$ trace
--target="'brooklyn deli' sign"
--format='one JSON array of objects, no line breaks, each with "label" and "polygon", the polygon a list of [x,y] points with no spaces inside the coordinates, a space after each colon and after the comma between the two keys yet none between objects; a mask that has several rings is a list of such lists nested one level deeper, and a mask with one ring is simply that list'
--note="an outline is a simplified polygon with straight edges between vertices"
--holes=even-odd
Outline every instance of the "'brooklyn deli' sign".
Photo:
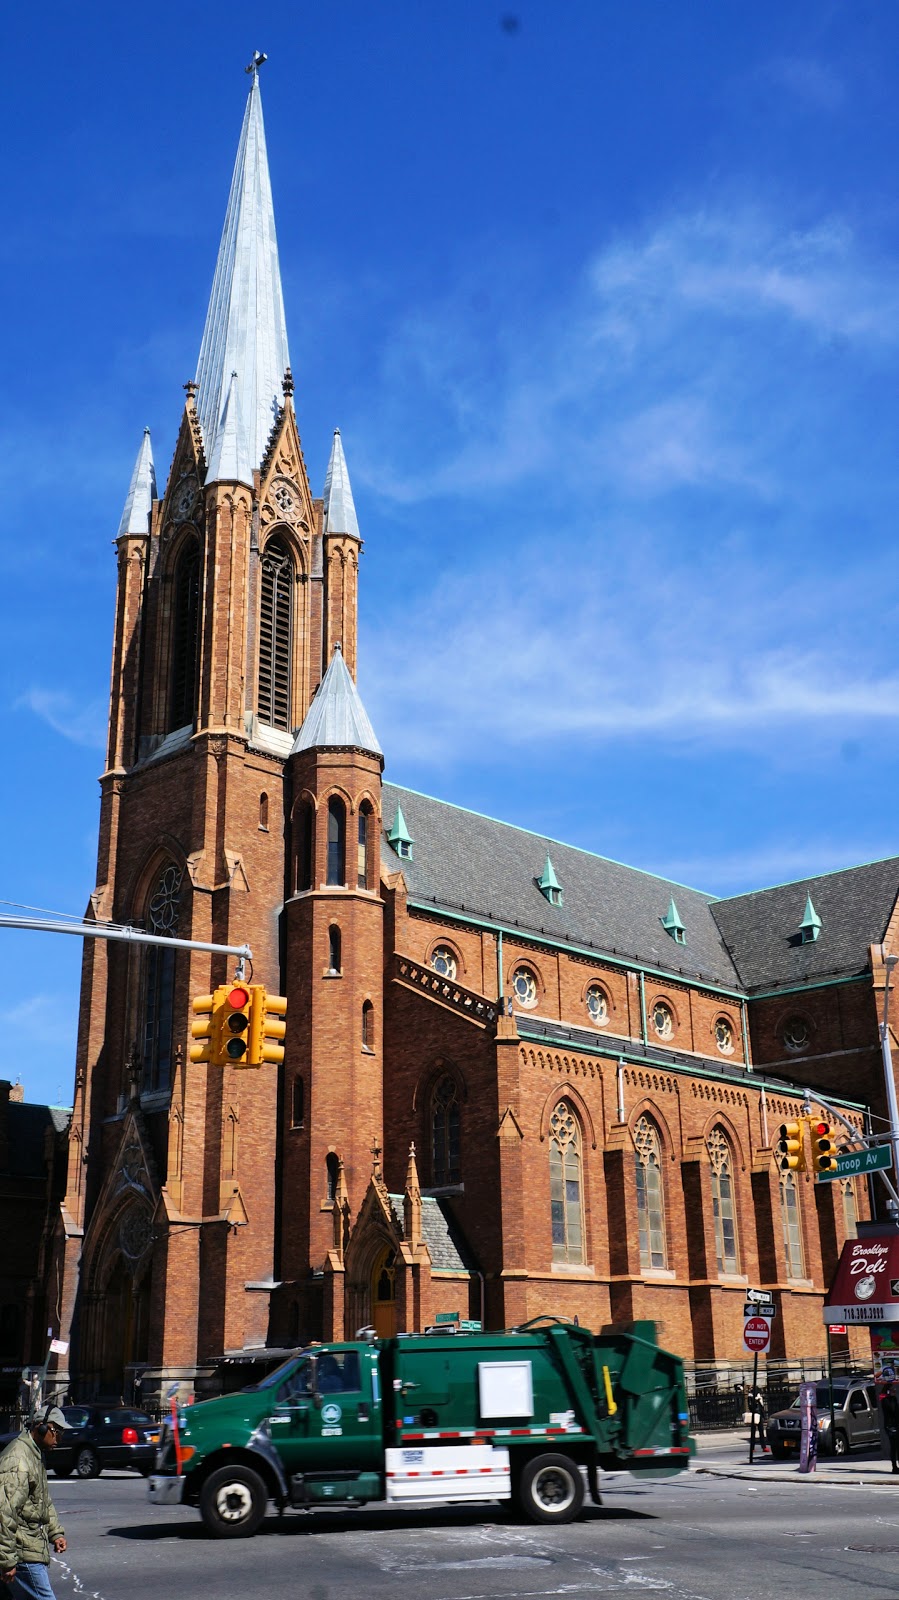
[{"label": "'brooklyn deli' sign", "polygon": [[844,1245],[834,1280],[825,1302],[823,1320],[827,1326],[866,1323],[886,1323],[899,1322],[899,1233],[884,1236],[850,1240]]}]

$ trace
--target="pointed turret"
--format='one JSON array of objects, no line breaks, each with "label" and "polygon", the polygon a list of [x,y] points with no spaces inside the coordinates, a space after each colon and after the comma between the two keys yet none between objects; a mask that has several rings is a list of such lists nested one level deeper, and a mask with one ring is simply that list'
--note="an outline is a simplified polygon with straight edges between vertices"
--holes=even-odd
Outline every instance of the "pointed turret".
[{"label": "pointed turret", "polygon": [[341,648],[337,643],[330,663],[292,747],[291,754],[313,749],[356,749],[383,759],[383,754],[356,687],[343,659]]},{"label": "pointed turret", "polygon": [[332,447],[324,484],[324,531],[330,534],[346,534],[360,538],[357,516],[339,429],[335,429]]},{"label": "pointed turret", "polygon": [[211,449],[206,479],[207,483],[224,482],[239,482],[252,486],[253,479],[247,444],[246,431],[243,423],[238,375],[235,370],[231,376],[221,420]]},{"label": "pointed turret", "polygon": [[232,374],[236,371],[241,433],[241,459],[258,468],[281,403],[283,375],[290,365],[258,75],[254,70],[239,144],[197,370],[197,409],[207,450],[219,434]]},{"label": "pointed turret", "polygon": [[157,495],[155,471],[149,428],[145,428],[133,471],[129,489],[118,531],[118,537],[131,534],[149,534],[149,520],[153,501]]},{"label": "pointed turret", "polygon": [[555,905],[562,905],[562,890],[549,855],[547,854],[542,876],[537,880],[537,885],[549,903]]},{"label": "pointed turret", "polygon": [[673,897],[669,900],[669,906],[665,916],[660,918],[661,924],[670,937],[677,943],[686,944],[686,932]]},{"label": "pointed turret", "polygon": [[815,908],[809,892],[807,896],[803,919],[800,925],[801,943],[813,942],[817,941],[823,926],[822,921]]}]

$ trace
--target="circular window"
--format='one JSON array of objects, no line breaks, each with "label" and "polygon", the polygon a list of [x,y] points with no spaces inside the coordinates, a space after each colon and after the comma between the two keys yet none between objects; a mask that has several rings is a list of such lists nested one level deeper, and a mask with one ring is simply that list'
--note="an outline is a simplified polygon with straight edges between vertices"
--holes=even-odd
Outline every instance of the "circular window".
[{"label": "circular window", "polygon": [[586,991],[586,1004],[589,1015],[594,1024],[600,1025],[607,1022],[609,1013],[608,1000],[604,991],[599,985],[591,984]]},{"label": "circular window", "polygon": [[517,968],[512,976],[512,988],[515,999],[520,1006],[527,1007],[533,1007],[537,1000],[537,984],[533,971],[523,966]]},{"label": "circular window", "polygon": [[438,973],[452,980],[456,979],[457,971],[457,963],[455,953],[447,946],[438,946],[433,950],[430,960],[431,967]]},{"label": "circular window", "polygon": [[659,1037],[667,1040],[673,1036],[674,1028],[674,1018],[671,1010],[665,1002],[659,1001],[653,1006],[652,1015],[652,1021],[653,1027]]},{"label": "circular window", "polygon": [[728,1054],[732,1053],[734,1048],[734,1031],[729,1019],[720,1016],[715,1023],[715,1040],[717,1048],[721,1053]]},{"label": "circular window", "polygon": [[794,1051],[800,1051],[805,1049],[809,1043],[810,1033],[809,1025],[805,1019],[800,1017],[792,1017],[785,1024],[783,1030],[783,1040],[787,1049]]}]

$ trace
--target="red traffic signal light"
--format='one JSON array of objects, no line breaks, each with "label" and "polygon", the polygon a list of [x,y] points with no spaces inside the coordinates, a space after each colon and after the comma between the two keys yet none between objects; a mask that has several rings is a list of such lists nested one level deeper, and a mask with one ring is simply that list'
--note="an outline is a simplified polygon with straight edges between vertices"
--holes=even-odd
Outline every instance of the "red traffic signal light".
[{"label": "red traffic signal light", "polygon": [[830,1172],[836,1164],[836,1157],[834,1145],[831,1136],[832,1128],[828,1122],[821,1120],[811,1120],[810,1127],[812,1150],[813,1166],[816,1173]]},{"label": "red traffic signal light", "polygon": [[225,987],[221,1014],[219,1038],[219,1064],[224,1065],[245,1065],[248,1052],[251,1006],[251,989],[235,982],[231,987]]}]

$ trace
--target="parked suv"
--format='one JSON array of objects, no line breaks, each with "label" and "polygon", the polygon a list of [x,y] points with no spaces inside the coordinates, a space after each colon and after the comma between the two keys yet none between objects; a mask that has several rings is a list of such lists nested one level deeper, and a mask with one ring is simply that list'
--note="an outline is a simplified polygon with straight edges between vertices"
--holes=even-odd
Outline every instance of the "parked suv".
[{"label": "parked suv", "polygon": [[[816,1398],[819,1451],[844,1456],[850,1449],[871,1447],[881,1443],[880,1413],[874,1381],[870,1378],[855,1379],[835,1379],[833,1385],[833,1433],[831,1419],[831,1386],[825,1381],[816,1383]],[[773,1455],[780,1457],[799,1451],[801,1436],[800,1399],[798,1393],[791,1406],[772,1414],[767,1422],[767,1436]]]},{"label": "parked suv", "polygon": [[81,1478],[94,1478],[105,1468],[132,1468],[147,1476],[153,1471],[160,1428],[147,1413],[132,1408],[93,1406],[63,1406],[63,1411],[71,1430],[61,1435],[49,1461],[56,1476],[67,1477],[74,1471]]}]

